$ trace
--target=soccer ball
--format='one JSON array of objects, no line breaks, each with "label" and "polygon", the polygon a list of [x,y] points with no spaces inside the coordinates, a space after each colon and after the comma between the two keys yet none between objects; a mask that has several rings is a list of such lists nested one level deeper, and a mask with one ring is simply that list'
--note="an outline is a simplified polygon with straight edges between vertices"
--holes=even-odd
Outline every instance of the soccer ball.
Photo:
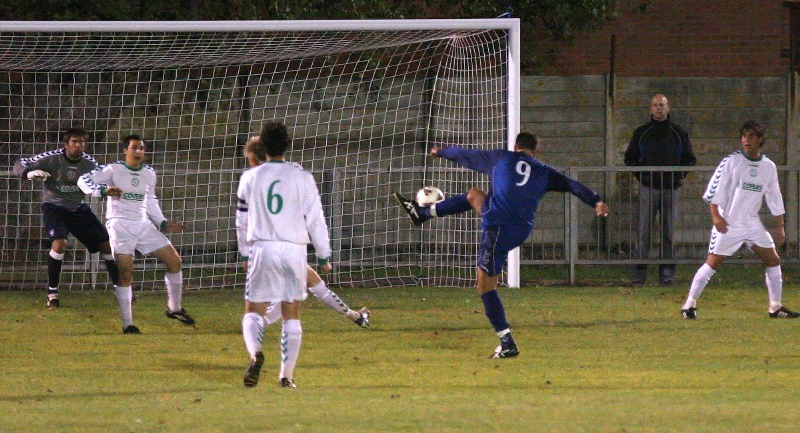
[{"label": "soccer ball", "polygon": [[444,193],[439,189],[435,187],[431,186],[426,186],[419,190],[416,195],[416,200],[419,205],[425,207],[441,202],[445,199]]}]

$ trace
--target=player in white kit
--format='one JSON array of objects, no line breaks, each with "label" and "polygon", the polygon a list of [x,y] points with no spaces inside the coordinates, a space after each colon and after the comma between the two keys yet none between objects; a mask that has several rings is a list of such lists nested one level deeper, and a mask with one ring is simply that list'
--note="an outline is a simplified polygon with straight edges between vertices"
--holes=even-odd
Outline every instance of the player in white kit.
[{"label": "player in white kit", "polygon": [[[309,291],[327,306],[362,328],[368,328],[370,324],[370,312],[365,306],[358,310],[353,310],[334,292],[327,287],[325,282],[313,268],[307,265],[307,286]],[[260,137],[256,135],[250,138],[242,151],[251,168],[257,167],[266,161],[267,157],[266,150],[261,144]],[[264,326],[268,326],[281,320],[281,308],[279,303],[269,304],[264,317]],[[239,253],[244,258],[245,270],[250,252],[244,237],[246,233],[236,233],[242,237],[237,239]],[[247,217],[248,208],[246,203],[239,202],[236,209],[236,216],[237,226],[241,225]],[[246,170],[240,179],[240,183],[254,172],[253,170]]]},{"label": "player in white kit", "polygon": [[[782,306],[782,276],[779,257],[775,247],[785,243],[784,216],[785,212],[775,163],[760,152],[766,138],[761,124],[750,121],[744,124],[740,130],[741,150],[729,155],[721,161],[709,183],[703,198],[709,204],[713,225],[706,263],[695,273],[686,302],[680,311],[685,319],[697,319],[696,301],[726,256],[730,256],[744,245],[752,249],[762,261],[765,267],[765,277],[769,298],[769,318],[796,318],[800,315]],[[758,216],[764,200],[775,219],[775,241]]]},{"label": "player in white kit", "polygon": [[83,191],[96,197],[107,197],[106,222],[110,237],[111,248],[120,270],[120,284],[115,288],[123,325],[123,334],[140,334],[140,329],[134,325],[131,308],[133,260],[136,251],[156,258],[166,265],[165,279],[168,297],[168,307],[164,315],[188,325],[193,325],[195,321],[182,306],[183,279],[181,270],[182,260],[169,240],[162,232],[177,233],[185,228],[180,224],[169,221],[164,217],[155,194],[156,174],[151,167],[143,163],[146,150],[145,142],[140,135],[129,135],[122,140],[121,144],[126,160],[102,166],[81,177],[78,184]]},{"label": "player in white kit", "polygon": [[259,166],[250,170],[251,174],[242,178],[237,193],[240,203],[248,208],[248,217],[237,224],[238,239],[243,238],[250,252],[245,295],[245,312],[242,322],[243,337],[251,360],[244,377],[244,385],[250,387],[257,385],[264,357],[261,350],[264,327],[263,317],[269,303],[280,303],[282,318],[280,386],[295,388],[293,374],[299,353],[302,331],[300,319],[300,303],[307,298],[306,282],[307,244],[313,244],[319,269],[326,274],[331,271],[331,249],[327,225],[323,214],[320,196],[313,176],[299,165],[286,162],[283,155],[291,145],[286,127],[281,122],[268,122],[261,130],[260,139],[267,152],[267,161]]}]

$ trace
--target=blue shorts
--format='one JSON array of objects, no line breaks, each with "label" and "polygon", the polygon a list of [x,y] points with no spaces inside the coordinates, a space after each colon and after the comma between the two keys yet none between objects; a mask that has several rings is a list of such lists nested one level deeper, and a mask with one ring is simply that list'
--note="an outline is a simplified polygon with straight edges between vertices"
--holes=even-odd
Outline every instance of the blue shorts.
[{"label": "blue shorts", "polygon": [[500,275],[508,259],[508,253],[523,244],[527,239],[531,231],[531,227],[507,227],[491,226],[483,229],[481,243],[478,253],[477,266],[490,276]]},{"label": "blue shorts", "polygon": [[84,245],[90,253],[100,252],[100,246],[109,241],[109,234],[103,225],[87,204],[81,205],[75,212],[51,203],[43,203],[42,211],[44,226],[51,241],[59,239],[66,239],[70,233]]}]

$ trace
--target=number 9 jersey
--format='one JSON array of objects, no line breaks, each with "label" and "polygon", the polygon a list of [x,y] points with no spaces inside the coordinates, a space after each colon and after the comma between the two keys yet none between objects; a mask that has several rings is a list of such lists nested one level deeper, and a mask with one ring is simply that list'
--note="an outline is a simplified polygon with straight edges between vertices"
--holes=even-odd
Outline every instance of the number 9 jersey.
[{"label": "number 9 jersey", "polygon": [[492,150],[467,149],[456,146],[439,149],[438,155],[454,162],[466,168],[486,174],[490,177],[490,188],[482,207],[483,227],[528,225],[529,230],[533,225],[538,205],[542,197],[548,192],[570,192],[590,206],[594,206],[602,199],[595,191],[572,179],[550,166],[525,153],[498,149]]}]

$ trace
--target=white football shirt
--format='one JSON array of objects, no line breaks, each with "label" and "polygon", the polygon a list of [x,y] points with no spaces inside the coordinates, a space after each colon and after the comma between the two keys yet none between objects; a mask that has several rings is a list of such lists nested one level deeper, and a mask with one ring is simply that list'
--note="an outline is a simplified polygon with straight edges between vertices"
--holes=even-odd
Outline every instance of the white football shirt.
[{"label": "white football shirt", "polygon": [[749,159],[742,151],[737,151],[723,159],[714,173],[702,198],[707,202],[718,205],[720,213],[725,219],[730,228],[746,228],[751,226],[756,222],[761,225],[759,214],[762,205],[765,200],[771,214],[775,216],[783,215],[785,211],[778,180],[776,165],[768,158],[762,154],[758,160]]},{"label": "white football shirt", "polygon": [[155,194],[156,180],[156,172],[149,166],[144,164],[140,167],[135,169],[128,166],[121,160],[98,168],[84,175],[79,179],[78,184],[85,193],[97,197],[101,197],[107,188],[116,186],[122,189],[123,193],[118,197],[108,197],[106,208],[106,219],[112,219],[116,218],[137,221],[151,221],[159,228],[166,219],[163,214]]},{"label": "white football shirt", "polygon": [[331,259],[331,249],[329,235],[322,208],[320,196],[313,176],[297,164],[277,161],[269,161],[245,172],[241,178],[237,193],[239,201],[239,209],[246,209],[247,218],[237,218],[237,238],[244,238],[246,243],[245,250],[255,242],[262,241],[288,242],[302,245],[313,244],[318,259]]}]

